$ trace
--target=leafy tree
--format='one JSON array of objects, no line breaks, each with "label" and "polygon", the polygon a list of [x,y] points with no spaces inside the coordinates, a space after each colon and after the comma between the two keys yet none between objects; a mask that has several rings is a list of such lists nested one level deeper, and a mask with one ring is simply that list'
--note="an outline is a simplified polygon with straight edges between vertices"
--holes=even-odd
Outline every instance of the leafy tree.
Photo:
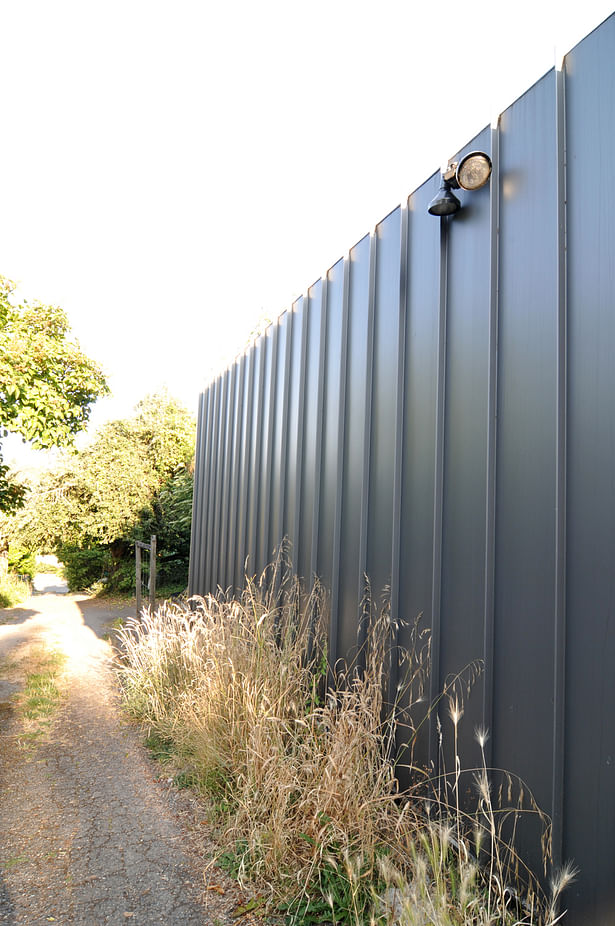
[{"label": "leafy tree", "polygon": [[[106,571],[117,577],[122,574],[122,561],[132,556],[132,544],[135,539],[147,539],[152,532],[158,536],[164,574],[185,572],[189,556],[192,479],[189,468],[194,453],[195,425],[193,417],[175,399],[164,393],[147,397],[136,408],[132,418],[110,422],[100,430],[93,441],[80,453],[65,457],[56,470],[44,474],[26,506],[13,519],[12,534],[21,544],[33,549],[55,552],[67,563],[69,576],[76,582],[93,581]],[[129,567],[126,571],[128,584],[135,581]]]},{"label": "leafy tree", "polygon": [[189,561],[191,530],[193,487],[193,474],[190,469],[181,468],[167,481],[149,509],[145,511],[141,519],[140,531],[144,540],[151,534],[156,534],[160,553],[159,574],[161,583],[185,582],[187,565]]},{"label": "leafy tree", "polygon": [[195,422],[193,416],[188,413],[185,407],[166,391],[146,396],[136,407],[134,419],[130,422],[136,439],[146,447],[148,457],[161,480],[167,479],[181,468],[185,468],[190,462],[194,454],[195,436]]},{"label": "leafy tree", "polygon": [[[39,448],[70,445],[75,434],[87,426],[91,405],[108,390],[104,377],[98,365],[84,354],[75,341],[69,340],[70,328],[66,314],[60,308],[39,303],[14,304],[12,300],[16,285],[0,275],[0,436],[16,432]],[[2,459],[0,449],[0,511],[14,511],[24,503],[24,488],[12,479]]]}]

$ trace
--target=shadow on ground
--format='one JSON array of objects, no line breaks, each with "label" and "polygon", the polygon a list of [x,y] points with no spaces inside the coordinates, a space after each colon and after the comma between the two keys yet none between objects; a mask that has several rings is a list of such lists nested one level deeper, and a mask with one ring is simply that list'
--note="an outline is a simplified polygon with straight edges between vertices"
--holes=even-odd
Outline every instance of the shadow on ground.
[{"label": "shadow on ground", "polygon": [[77,596],[74,601],[81,613],[83,623],[100,638],[108,634],[114,622],[119,619],[123,621],[130,617],[136,617],[136,608],[135,603],[130,601],[117,603],[117,599],[109,602],[104,599],[86,598]]},{"label": "shadow on ground", "polygon": [[0,625],[17,625],[38,614],[38,611],[25,608],[14,607],[16,608],[0,609]]},{"label": "shadow on ground", "polygon": [[4,880],[0,872],[0,914],[2,923],[11,926],[17,922],[15,918],[15,909],[10,897]]}]

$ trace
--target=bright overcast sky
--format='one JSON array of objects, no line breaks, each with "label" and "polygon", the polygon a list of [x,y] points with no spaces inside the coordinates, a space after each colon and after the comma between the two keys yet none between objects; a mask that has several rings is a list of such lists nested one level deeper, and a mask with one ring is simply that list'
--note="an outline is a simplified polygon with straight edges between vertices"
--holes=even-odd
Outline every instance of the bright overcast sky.
[{"label": "bright overcast sky", "polygon": [[0,0],[3,188],[0,215],[0,273],[21,282],[21,295],[64,306],[82,347],[105,367],[115,398],[101,403],[94,420],[126,413],[140,397],[164,384],[193,409],[203,384],[239,351],[261,315],[275,317],[389,211],[555,63],[556,51],[561,55],[611,13],[611,1],[430,3],[348,0],[210,2],[203,0]]}]

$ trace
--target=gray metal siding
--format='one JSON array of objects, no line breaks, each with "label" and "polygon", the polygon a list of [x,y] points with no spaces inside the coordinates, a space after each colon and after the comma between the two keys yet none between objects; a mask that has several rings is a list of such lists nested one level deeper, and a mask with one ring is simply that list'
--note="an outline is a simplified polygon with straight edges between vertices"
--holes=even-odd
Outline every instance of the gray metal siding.
[{"label": "gray metal siding", "polygon": [[330,642],[334,656],[350,653],[356,642],[360,594],[364,566],[361,562],[361,528],[362,514],[360,503],[364,479],[365,449],[367,434],[366,405],[366,383],[370,337],[370,313],[369,284],[371,239],[367,235],[349,253],[349,294],[345,391],[345,418],[341,489],[340,563],[339,578],[337,639]]},{"label": "gray metal siding", "polygon": [[573,889],[578,906],[590,910],[589,922],[603,926],[614,923],[615,879],[612,844],[615,830],[615,642],[614,624],[615,604],[615,191],[609,174],[615,145],[615,20],[614,16],[567,55],[566,88],[568,309],[567,604],[564,853],[573,855],[585,873]]},{"label": "gray metal siding", "polygon": [[[358,243],[205,392],[200,402],[190,579],[194,593],[241,585],[246,555],[250,574],[262,568],[284,536],[290,540],[294,565],[308,585],[317,573],[331,594],[330,657],[353,656],[362,634],[361,605],[367,574],[376,600],[390,599],[392,615],[431,629],[431,699],[454,674],[476,659],[484,659],[484,675],[471,690],[460,729],[460,757],[467,768],[479,761],[473,728],[488,727],[487,761],[520,776],[552,818],[555,861],[572,858],[582,871],[567,899],[573,926],[606,926],[615,922],[615,685],[615,194],[610,175],[615,145],[615,16],[569,53],[563,72],[550,71],[462,150],[486,150],[494,162],[490,185],[474,193],[458,192],[464,208],[452,219],[435,220],[426,210],[440,183],[436,173]],[[448,705],[440,705],[444,742],[440,751],[434,712],[419,737],[415,759],[440,770],[452,762]],[[520,823],[520,841],[531,864],[538,866],[535,825]],[[409,644],[409,628],[401,624],[397,642]]]},{"label": "gray metal siding", "polygon": [[[463,193],[463,220],[448,222],[444,435],[441,586],[440,593],[440,684],[482,654],[484,630],[487,462],[490,288],[489,284],[490,238],[490,202],[489,187],[474,193]],[[473,731],[483,720],[480,688],[476,687],[465,706],[464,720],[459,729],[460,740],[469,767],[475,767],[480,759]],[[485,130],[467,146],[466,150],[482,150],[490,153],[491,131]],[[451,725],[445,708],[441,720],[445,727]]]}]

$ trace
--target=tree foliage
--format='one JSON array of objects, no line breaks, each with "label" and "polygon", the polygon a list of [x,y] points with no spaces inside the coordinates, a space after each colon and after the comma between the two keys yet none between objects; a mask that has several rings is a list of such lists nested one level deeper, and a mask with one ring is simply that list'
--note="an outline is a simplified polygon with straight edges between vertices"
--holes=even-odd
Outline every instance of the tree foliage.
[{"label": "tree foliage", "polygon": [[147,397],[137,406],[133,417],[107,423],[84,450],[64,458],[60,466],[43,475],[23,510],[13,518],[12,534],[22,544],[37,550],[57,553],[69,562],[69,567],[82,582],[91,563],[91,578],[99,578],[101,571],[118,571],[123,557],[130,556],[134,539],[147,539],[150,533],[156,533],[163,566],[171,573],[176,566],[185,571],[189,554],[192,481],[190,466],[194,452],[195,421],[183,406],[167,393]]},{"label": "tree foliage", "polygon": [[[75,435],[87,425],[92,404],[109,390],[99,366],[82,352],[78,344],[70,338],[70,328],[66,314],[58,307],[34,303],[14,304],[12,297],[16,288],[14,283],[0,275],[0,421],[1,437],[10,432],[16,433],[40,448],[69,445]],[[24,503],[24,489],[11,478],[0,454],[0,511],[14,511]]]}]

